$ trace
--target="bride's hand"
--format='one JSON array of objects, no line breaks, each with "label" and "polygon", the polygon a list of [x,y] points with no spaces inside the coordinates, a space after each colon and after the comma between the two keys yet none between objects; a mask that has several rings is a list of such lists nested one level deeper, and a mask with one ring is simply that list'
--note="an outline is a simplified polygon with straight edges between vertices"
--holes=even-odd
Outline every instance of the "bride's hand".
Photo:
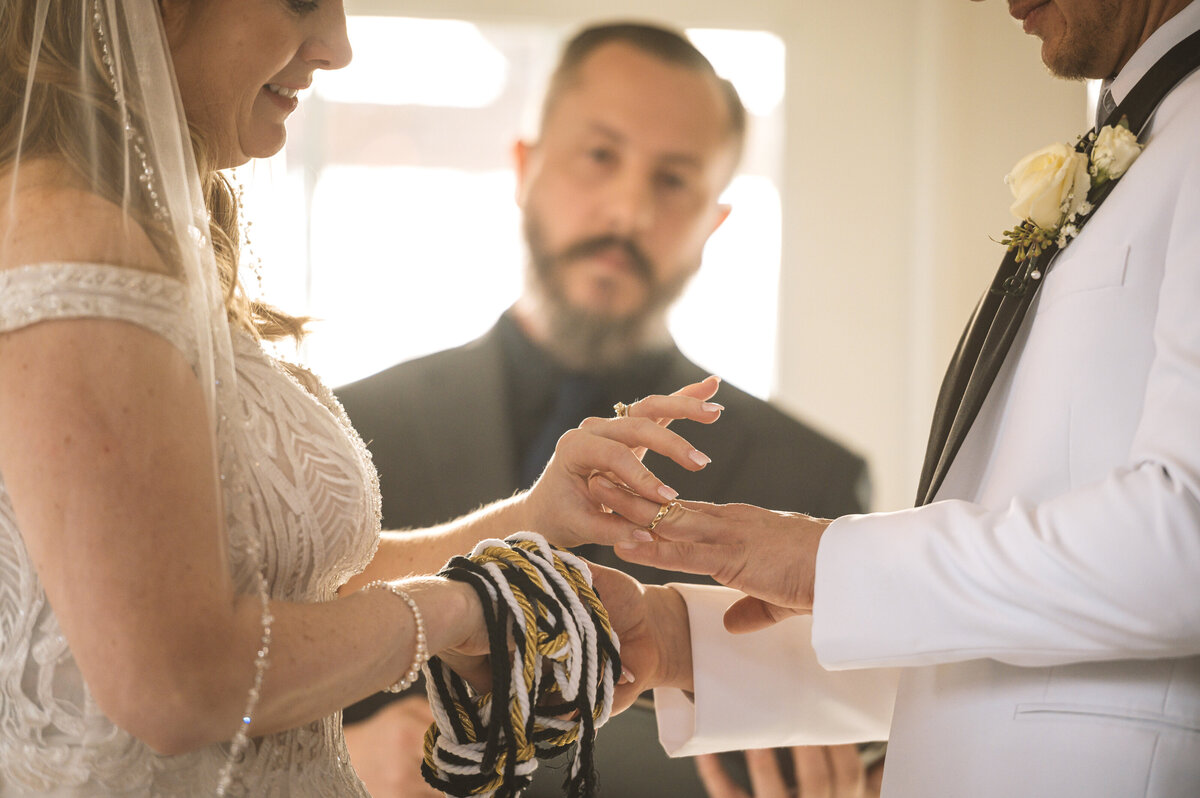
[{"label": "bride's hand", "polygon": [[[609,615],[610,623],[620,643],[622,667],[636,677],[633,683],[622,679],[616,690],[615,711],[623,710],[644,690],[676,681],[681,669],[690,670],[689,634],[686,610],[681,598],[669,589],[643,585],[621,571],[589,563],[596,592]],[[425,608],[426,622],[440,625],[436,633],[426,632],[432,647],[430,652],[468,682],[477,693],[492,692],[490,635],[478,594],[472,585],[441,577],[421,577],[404,582],[406,588]]]},{"label": "bride's hand", "polygon": [[[686,604],[677,592],[668,587],[643,585],[621,571],[589,563],[593,585],[608,614],[611,626],[619,642],[623,673],[615,686],[613,712],[624,711],[643,691],[657,687],[675,687],[685,690],[692,690],[690,634]],[[473,587],[464,583],[438,577],[424,577],[406,581],[405,586],[437,622],[444,624],[441,634],[430,634],[430,638],[454,641],[430,651],[460,676],[479,694],[492,692],[493,682],[490,659],[490,638],[478,596]],[[432,591],[441,594],[439,602],[430,601]]]},{"label": "bride's hand", "polygon": [[438,576],[405,580],[404,586],[423,608],[430,656],[436,656],[465,680],[478,692],[491,692],[490,643],[489,633],[478,594],[470,584]]},{"label": "bride's hand", "polygon": [[708,457],[694,448],[686,439],[666,428],[675,419],[688,419],[707,424],[719,419],[722,407],[708,401],[719,388],[719,378],[709,377],[667,396],[653,395],[629,404],[627,417],[589,418],[560,438],[548,466],[524,498],[526,527],[540,533],[554,544],[569,547],[590,542],[609,544],[646,538],[646,531],[624,518],[608,512],[590,493],[588,480],[599,474],[654,503],[669,501],[678,495],[644,466],[640,460],[648,448],[668,458],[691,472],[707,466]]}]

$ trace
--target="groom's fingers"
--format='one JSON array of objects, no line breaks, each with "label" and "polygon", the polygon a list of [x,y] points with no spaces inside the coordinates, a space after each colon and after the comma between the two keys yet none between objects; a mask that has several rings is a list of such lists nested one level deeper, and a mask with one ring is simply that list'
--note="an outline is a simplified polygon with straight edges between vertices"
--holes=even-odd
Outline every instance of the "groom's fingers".
[{"label": "groom's fingers", "polygon": [[748,596],[735,602],[726,611],[723,624],[728,632],[735,634],[747,633],[766,628],[795,615],[809,614],[800,610],[784,607]]},{"label": "groom's fingers", "polygon": [[627,562],[655,567],[664,570],[716,576],[727,558],[723,548],[710,544],[660,541],[640,542],[621,541],[614,546],[614,551],[619,558]]}]

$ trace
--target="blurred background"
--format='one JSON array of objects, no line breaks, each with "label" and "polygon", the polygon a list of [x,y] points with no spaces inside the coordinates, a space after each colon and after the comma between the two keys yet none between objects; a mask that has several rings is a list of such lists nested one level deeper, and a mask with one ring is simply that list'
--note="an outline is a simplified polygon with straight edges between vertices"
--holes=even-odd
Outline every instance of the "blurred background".
[{"label": "blurred background", "polygon": [[742,169],[724,196],[734,213],[709,242],[701,271],[673,312],[671,327],[684,352],[710,370],[764,398],[770,398],[861,452],[871,461],[875,510],[911,506],[936,391],[956,339],[999,262],[1001,232],[1012,226],[1003,176],[1021,156],[1055,140],[1070,141],[1089,125],[1088,86],[1052,79],[1040,64],[1037,41],[1024,36],[1001,0],[845,0],[836,3],[807,0],[609,0],[346,0],[355,61],[341,72],[319,74],[289,125],[289,145],[274,159],[236,170],[254,226],[248,232],[262,279],[246,276],[248,288],[287,310],[319,319],[300,351],[284,351],[335,387],[406,359],[468,341],[485,331],[519,292],[524,261],[510,152],[516,138],[533,135],[545,79],[565,38],[586,22],[617,18],[655,21],[683,28],[722,74],[735,83],[751,114],[749,145]]}]

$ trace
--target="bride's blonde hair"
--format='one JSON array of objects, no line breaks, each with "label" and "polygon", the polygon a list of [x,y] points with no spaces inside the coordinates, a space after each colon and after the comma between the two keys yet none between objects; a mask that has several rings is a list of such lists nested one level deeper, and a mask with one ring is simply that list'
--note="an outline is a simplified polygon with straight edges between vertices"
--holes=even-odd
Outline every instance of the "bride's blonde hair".
[{"label": "bride's blonde hair", "polygon": [[[116,104],[104,65],[102,49],[93,32],[87,0],[52,0],[41,39],[33,85],[26,92],[33,48],[35,2],[19,0],[0,0],[0,172],[8,171],[18,157],[65,163],[92,191],[123,208],[148,236],[169,269],[177,262],[175,237],[155,219],[151,200],[140,191],[124,197],[124,186],[138,184],[137,165],[126,158],[125,112]],[[203,134],[192,128],[191,141],[209,219],[210,237],[230,320],[256,336],[269,340],[304,337],[307,318],[292,316],[262,302],[249,299],[238,278],[241,251],[238,198],[224,175],[211,166]],[[145,111],[139,97],[125,97],[129,120],[137,129]],[[77,54],[85,51],[91,56],[82,64]]]}]

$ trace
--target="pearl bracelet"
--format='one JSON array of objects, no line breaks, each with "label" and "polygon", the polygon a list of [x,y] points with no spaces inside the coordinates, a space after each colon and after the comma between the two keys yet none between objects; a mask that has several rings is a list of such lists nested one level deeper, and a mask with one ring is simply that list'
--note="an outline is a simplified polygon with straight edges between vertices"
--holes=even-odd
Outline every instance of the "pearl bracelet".
[{"label": "pearl bracelet", "polygon": [[423,617],[415,601],[409,594],[394,583],[383,580],[378,580],[367,584],[361,590],[365,591],[371,589],[384,589],[401,598],[407,605],[414,616],[416,631],[415,638],[416,644],[413,662],[406,673],[401,679],[384,689],[384,691],[394,693],[402,692],[412,686],[418,678],[424,665],[430,658],[427,642]]}]

